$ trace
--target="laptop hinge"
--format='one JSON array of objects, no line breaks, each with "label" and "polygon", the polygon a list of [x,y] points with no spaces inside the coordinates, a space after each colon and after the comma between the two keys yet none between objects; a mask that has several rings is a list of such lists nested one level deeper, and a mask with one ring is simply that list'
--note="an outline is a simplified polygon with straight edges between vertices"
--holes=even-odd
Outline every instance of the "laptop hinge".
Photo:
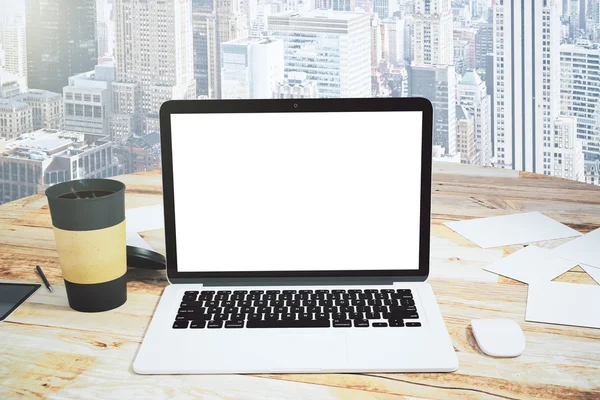
[{"label": "laptop hinge", "polygon": [[397,283],[408,282],[423,281],[423,277],[396,277],[300,277],[278,278],[267,278],[263,277],[251,278],[201,278],[197,280],[188,278],[170,278],[172,284],[184,284],[188,283],[201,284],[206,287],[211,286],[278,286],[325,285],[329,286],[366,285],[392,285]]}]

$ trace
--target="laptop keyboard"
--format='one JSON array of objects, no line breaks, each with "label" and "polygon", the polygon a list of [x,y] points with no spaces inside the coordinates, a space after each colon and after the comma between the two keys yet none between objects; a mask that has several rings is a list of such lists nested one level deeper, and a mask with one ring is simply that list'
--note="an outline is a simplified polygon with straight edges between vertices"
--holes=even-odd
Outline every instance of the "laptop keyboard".
[{"label": "laptop keyboard", "polygon": [[190,329],[293,328],[351,328],[420,327],[421,323],[416,321],[419,317],[411,291],[407,289],[336,289],[332,290],[224,290],[217,291],[207,290],[185,292],[173,325],[173,329]]}]

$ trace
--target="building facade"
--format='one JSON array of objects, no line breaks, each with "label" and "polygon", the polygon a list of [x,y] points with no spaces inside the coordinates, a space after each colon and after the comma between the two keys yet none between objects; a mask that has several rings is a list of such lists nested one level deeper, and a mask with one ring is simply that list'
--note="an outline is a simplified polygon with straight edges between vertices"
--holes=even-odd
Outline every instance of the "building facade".
[{"label": "building facade", "polygon": [[0,99],[0,138],[8,139],[8,140],[17,138],[24,133],[33,131],[32,109],[29,105],[23,102],[10,99]]},{"label": "building facade", "polygon": [[4,152],[0,152],[0,203],[4,203],[41,192],[51,185],[75,179],[94,178],[104,178],[116,175],[123,172],[115,162],[112,145],[106,136],[93,135],[70,131],[43,129],[22,135],[19,139],[6,141]]},{"label": "building facade", "polygon": [[460,155],[461,163],[466,164],[480,164],[479,153],[477,150],[477,146],[475,134],[475,128],[474,117],[462,106],[458,105],[456,108],[456,120],[457,128],[456,126],[457,138],[457,151]]},{"label": "building facade", "polygon": [[536,0],[524,3],[520,1],[498,1],[494,6],[494,39],[495,57],[493,69],[494,85],[495,138],[494,147],[496,166],[551,175],[553,159],[552,143],[554,120],[559,116],[560,72],[560,7],[559,0]]},{"label": "building facade", "polygon": [[412,65],[407,67],[408,77],[408,90],[409,96],[416,97],[424,97],[428,99],[432,102],[434,119],[433,124],[433,144],[440,146],[450,155],[456,154],[456,116],[455,112],[456,108],[456,74],[453,66],[443,66],[439,67],[429,66],[416,66]]},{"label": "building facade", "polygon": [[248,37],[231,41],[221,44],[221,99],[262,99],[271,98],[279,82],[283,81],[284,75],[283,54],[283,42],[279,40],[272,40],[268,38],[252,38]]},{"label": "building facade", "polygon": [[317,86],[314,82],[310,81],[306,78],[306,73],[300,72],[296,72],[288,74],[288,78],[277,84],[273,94],[273,98],[319,98]]},{"label": "building facade", "polygon": [[96,0],[79,0],[75,3],[68,0],[25,0],[28,83],[29,88],[48,90],[59,94],[68,81],[68,77],[80,72],[92,70],[97,61],[96,22]]},{"label": "building facade", "polygon": [[64,116],[62,95],[46,90],[37,90],[31,89],[31,90],[13,97],[12,99],[18,101],[28,104],[31,108],[32,114],[33,129],[37,130],[46,128],[51,129],[62,129],[64,125]]},{"label": "building facade", "polygon": [[284,13],[268,17],[269,33],[271,37],[282,40],[284,44],[284,72],[286,77],[295,72],[304,72],[308,79],[316,83],[320,97],[369,97],[371,93],[370,74],[370,15],[366,13],[340,12],[325,10],[318,10],[296,13]]},{"label": "building facade", "polygon": [[413,43],[414,41],[414,61],[415,65],[453,65],[453,24],[451,6],[450,0],[416,0],[415,5]]},{"label": "building facade", "polygon": [[475,134],[479,163],[484,166],[491,166],[492,158],[492,140],[491,111],[490,107],[491,99],[485,83],[475,71],[471,70],[466,72],[462,77],[457,86],[457,102],[461,106],[474,118],[474,124]]},{"label": "building facade", "polygon": [[[115,6],[115,20],[116,40],[115,51],[116,79],[113,85],[113,114],[110,125],[115,128],[110,137],[127,137],[132,134],[141,135],[159,130],[159,108],[163,102],[173,99],[192,99],[196,97],[193,62],[193,40],[191,18],[191,0],[117,0]],[[128,126],[134,130],[127,132],[122,131]],[[88,71],[94,67],[83,70]]]},{"label": "building facade", "polygon": [[64,128],[68,130],[91,133],[109,135],[110,133],[109,119],[112,112],[112,92],[111,84],[115,78],[115,68],[113,64],[104,64],[102,65],[97,65],[94,70],[69,77],[69,85],[63,88],[64,110]]},{"label": "building facade", "polygon": [[20,18],[16,18],[14,22],[2,25],[2,46],[5,53],[4,66],[4,70],[21,78],[21,82],[26,88],[27,82],[27,58],[26,35],[24,21]]},{"label": "building facade", "polygon": [[577,121],[575,117],[559,117],[554,120],[553,135],[554,146],[552,149],[552,166],[551,175],[554,176],[584,182],[586,179],[584,167],[584,157],[583,153],[582,140],[578,138],[577,131]]},{"label": "building facade", "polygon": [[585,164],[585,182],[600,185],[600,45],[584,44],[580,45],[568,44],[563,44],[560,48],[561,68],[560,85],[560,108],[563,115],[577,117],[577,135],[582,141]]}]

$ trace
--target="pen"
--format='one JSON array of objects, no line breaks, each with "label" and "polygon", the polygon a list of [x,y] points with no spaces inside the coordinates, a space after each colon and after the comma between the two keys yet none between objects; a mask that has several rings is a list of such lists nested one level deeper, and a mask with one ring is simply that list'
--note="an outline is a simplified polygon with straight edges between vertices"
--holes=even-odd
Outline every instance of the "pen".
[{"label": "pen", "polygon": [[43,282],[47,288],[49,292],[52,292],[52,288],[49,283],[42,270],[39,266],[35,266],[37,267],[35,268],[37,272],[40,276],[42,278]]}]

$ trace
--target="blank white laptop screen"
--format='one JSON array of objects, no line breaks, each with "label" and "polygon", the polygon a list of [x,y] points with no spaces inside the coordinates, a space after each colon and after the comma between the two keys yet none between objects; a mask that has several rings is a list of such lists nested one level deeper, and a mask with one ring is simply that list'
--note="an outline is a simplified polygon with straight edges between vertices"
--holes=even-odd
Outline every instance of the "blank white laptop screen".
[{"label": "blank white laptop screen", "polygon": [[201,114],[171,114],[173,174],[178,272],[246,271],[387,270],[418,269],[419,248],[422,112],[389,112]]}]

